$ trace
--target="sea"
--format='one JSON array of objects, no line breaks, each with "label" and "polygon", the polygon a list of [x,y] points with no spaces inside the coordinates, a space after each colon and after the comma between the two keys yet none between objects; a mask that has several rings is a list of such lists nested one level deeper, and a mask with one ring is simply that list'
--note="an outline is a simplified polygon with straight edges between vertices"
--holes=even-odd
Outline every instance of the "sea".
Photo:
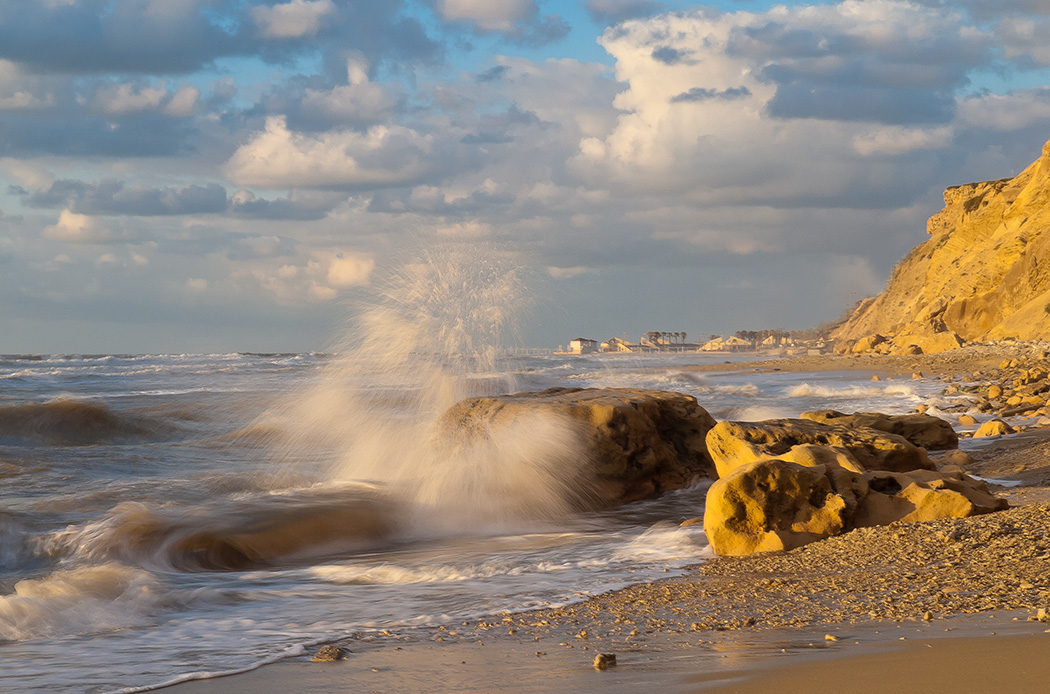
[{"label": "sea", "polygon": [[[733,363],[754,355],[684,353],[558,355],[481,351],[482,357],[459,358],[466,344],[458,337],[424,354],[386,314],[371,335],[323,353],[119,354],[7,355],[0,361],[0,692],[133,692],[258,668],[338,639],[387,630],[395,632],[571,602],[633,583],[668,577],[711,556],[701,526],[680,523],[703,515],[705,484],[603,512],[574,512],[563,501],[572,494],[547,463],[571,444],[552,430],[452,452],[434,443],[444,408],[461,397],[562,387],[662,389],[692,394],[716,419],[751,420],[793,416],[810,409],[904,413],[942,398],[943,383],[932,379],[871,381],[872,373],[737,370]],[[423,325],[431,339],[449,335]]]}]

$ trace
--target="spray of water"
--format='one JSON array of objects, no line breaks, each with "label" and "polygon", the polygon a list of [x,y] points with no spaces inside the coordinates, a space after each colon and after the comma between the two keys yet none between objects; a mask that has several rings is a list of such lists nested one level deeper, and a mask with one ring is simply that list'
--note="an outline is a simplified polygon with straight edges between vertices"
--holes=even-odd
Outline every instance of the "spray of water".
[{"label": "spray of water", "polygon": [[283,450],[291,457],[323,445],[333,461],[329,476],[336,481],[376,483],[389,490],[418,525],[441,532],[459,528],[495,527],[524,520],[550,519],[570,513],[577,495],[582,446],[573,424],[546,413],[521,417],[512,422],[482,427],[473,438],[449,437],[441,417],[449,406],[467,397],[514,392],[516,383],[499,357],[507,339],[515,334],[515,322],[530,303],[522,268],[511,254],[473,244],[430,250],[383,278],[375,295],[356,308],[357,319],[342,338],[335,357],[312,388],[299,396],[285,414],[285,428],[295,431]]}]

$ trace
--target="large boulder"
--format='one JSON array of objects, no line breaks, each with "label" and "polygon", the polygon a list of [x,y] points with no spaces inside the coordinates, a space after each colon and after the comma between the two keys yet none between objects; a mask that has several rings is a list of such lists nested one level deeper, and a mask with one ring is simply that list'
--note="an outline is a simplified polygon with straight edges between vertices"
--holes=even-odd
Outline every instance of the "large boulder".
[{"label": "large boulder", "polygon": [[707,448],[715,464],[719,477],[728,476],[736,467],[760,460],[792,455],[791,450],[800,445],[813,445],[843,449],[858,463],[861,470],[874,470],[907,471],[918,469],[933,469],[934,465],[923,451],[901,436],[866,428],[852,429],[844,426],[824,424],[803,419],[776,419],[757,422],[720,422],[707,433]]},{"label": "large boulder", "polygon": [[833,410],[821,410],[801,413],[801,418],[826,424],[835,424],[853,428],[864,427],[902,436],[914,445],[930,450],[943,450],[958,448],[959,438],[950,423],[942,419],[926,414],[889,415],[878,413],[857,412],[849,415]]},{"label": "large boulder", "polygon": [[766,459],[740,466],[710,486],[705,504],[704,528],[712,548],[719,556],[741,556],[759,552],[787,550],[859,527],[972,516],[1007,508],[1007,501],[993,497],[984,483],[960,472],[919,470],[906,473],[879,471],[860,473],[831,464],[809,467],[777,459]]},{"label": "large boulder", "polygon": [[737,468],[730,474],[717,480],[708,491],[705,504],[704,529],[712,548],[719,556],[741,556],[759,552],[787,550],[841,533],[848,528],[858,504],[858,496],[862,497],[866,491],[862,475],[834,466],[819,465],[810,467],[780,460],[770,459],[750,463]]},{"label": "large boulder", "polygon": [[706,435],[716,422],[690,395],[656,390],[553,388],[548,390],[493,397],[471,398],[456,404],[443,415],[440,427],[445,438],[461,441],[491,436],[493,431],[510,424],[540,417],[554,418],[571,428],[579,447],[574,462],[582,466],[573,482],[586,490],[577,500],[577,505],[592,508],[605,508],[689,486],[701,478],[714,477],[715,469],[706,447]]}]

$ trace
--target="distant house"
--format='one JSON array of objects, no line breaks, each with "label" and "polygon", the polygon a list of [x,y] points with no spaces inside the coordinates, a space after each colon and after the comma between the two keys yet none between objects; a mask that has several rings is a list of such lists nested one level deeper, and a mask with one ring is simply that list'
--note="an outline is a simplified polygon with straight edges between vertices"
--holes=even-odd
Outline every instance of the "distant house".
[{"label": "distant house", "polygon": [[699,349],[699,351],[725,351],[724,346],[724,341],[720,338],[716,338],[704,343]]},{"label": "distant house", "polygon": [[631,343],[621,338],[613,337],[606,342],[602,343],[601,350],[605,352],[632,352],[634,347]]},{"label": "distant house", "polygon": [[735,336],[732,336],[726,339],[717,338],[705,343],[700,347],[699,351],[730,352],[736,352],[747,351],[753,349],[751,343]]},{"label": "distant house", "polygon": [[572,354],[584,354],[597,352],[599,344],[596,340],[579,337],[569,341],[569,349]]},{"label": "distant house", "polygon": [[724,341],[724,345],[723,347],[724,351],[736,352],[743,351],[747,351],[753,349],[753,345],[747,341],[735,336],[732,336]]}]

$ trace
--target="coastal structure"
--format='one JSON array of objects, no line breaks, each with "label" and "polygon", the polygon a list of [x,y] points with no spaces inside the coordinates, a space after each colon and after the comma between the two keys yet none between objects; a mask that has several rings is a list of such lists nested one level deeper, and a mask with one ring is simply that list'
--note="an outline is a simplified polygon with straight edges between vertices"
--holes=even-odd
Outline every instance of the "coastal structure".
[{"label": "coastal structure", "polygon": [[599,345],[598,341],[589,338],[577,337],[569,342],[569,351],[574,354],[585,354],[597,352],[599,349]]}]

